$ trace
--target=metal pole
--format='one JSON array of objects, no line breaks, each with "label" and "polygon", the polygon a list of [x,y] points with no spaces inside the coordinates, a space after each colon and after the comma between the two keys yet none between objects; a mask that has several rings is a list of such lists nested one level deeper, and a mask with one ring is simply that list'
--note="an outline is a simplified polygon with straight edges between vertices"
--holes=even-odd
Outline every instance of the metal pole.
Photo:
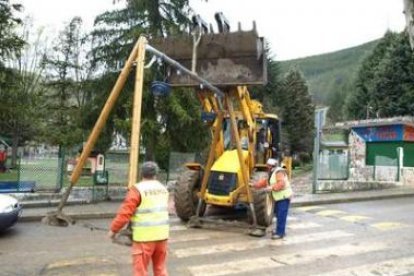
[{"label": "metal pole", "polygon": [[[155,48],[148,44],[146,46],[146,50],[153,54],[157,56],[172,66],[182,71],[193,79],[197,81],[202,85],[215,93],[215,96],[222,98],[224,97],[224,93],[218,88],[213,85],[206,80],[202,78],[195,73],[185,67],[179,63]],[[222,102],[218,101],[221,110],[222,108],[223,110]]]},{"label": "metal pole", "polygon": [[321,120],[320,115],[322,111],[320,110],[316,110],[315,113],[315,122],[316,134],[314,139],[314,143],[313,164],[313,173],[312,190],[312,194],[316,193],[318,177],[319,169],[319,156],[320,136]]},{"label": "metal pole", "polygon": [[317,183],[318,176],[319,170],[319,147],[320,135],[319,133],[320,131],[317,127],[316,132],[316,133],[314,141],[314,145],[313,164],[313,173],[312,192],[313,194],[316,193]]}]

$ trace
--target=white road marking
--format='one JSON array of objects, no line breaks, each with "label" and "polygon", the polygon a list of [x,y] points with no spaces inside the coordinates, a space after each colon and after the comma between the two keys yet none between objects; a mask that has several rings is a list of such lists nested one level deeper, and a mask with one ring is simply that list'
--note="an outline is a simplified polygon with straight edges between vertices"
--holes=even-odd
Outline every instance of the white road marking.
[{"label": "white road marking", "polygon": [[371,226],[380,230],[391,230],[399,228],[406,227],[407,225],[401,223],[393,222],[381,222],[379,223],[371,224]]},{"label": "white road marking", "polygon": [[289,229],[294,229],[292,230],[299,229],[305,229],[321,227],[321,225],[313,222],[302,222],[300,223],[295,223],[289,224],[288,222],[287,227]]},{"label": "white road marking", "polygon": [[350,222],[360,222],[360,221],[372,219],[372,218],[364,216],[356,215],[349,215],[345,216],[339,217],[339,219],[344,220]]},{"label": "white road marking", "polygon": [[310,211],[323,209],[325,207],[317,206],[307,206],[305,207],[300,207],[295,209],[297,210],[306,212]]},{"label": "white road marking", "polygon": [[[353,234],[339,230],[334,230],[336,231],[331,231],[305,234],[294,236],[290,236],[282,240],[271,240],[268,238],[257,240],[246,241],[241,243],[237,242],[218,244],[196,247],[190,247],[182,249],[179,249],[172,251],[172,254],[179,258],[189,257],[199,255],[216,254],[216,253],[244,251],[261,248],[268,246],[273,246],[294,244],[325,240],[347,237],[353,236]],[[206,238],[210,240],[210,237]]]},{"label": "white road marking", "polygon": [[298,221],[298,218],[297,217],[289,216],[287,218],[288,221]]},{"label": "white road marking", "polygon": [[256,258],[246,260],[226,262],[224,263],[204,265],[194,266],[188,268],[192,275],[211,276],[229,275],[250,272],[266,268],[274,268],[289,265],[304,264],[311,263],[319,259],[335,258],[360,254],[376,251],[383,250],[387,248],[386,244],[382,243],[367,243],[355,245],[350,244],[330,247],[319,249],[302,251],[288,254]]},{"label": "white road marking", "polygon": [[228,232],[204,232],[206,231],[198,232],[198,233],[195,231],[190,234],[186,235],[175,236],[171,236],[169,239],[169,243],[187,242],[205,240],[214,239],[218,239],[228,237],[234,237],[234,233]]},{"label": "white road marking", "polygon": [[188,228],[187,226],[183,225],[170,225],[170,231],[180,231],[187,230]]},{"label": "white road marking", "polygon": [[393,259],[381,262],[353,267],[329,272],[323,274],[319,274],[316,276],[329,276],[333,275],[338,276],[346,276],[350,275],[361,276],[367,276],[390,275],[407,275],[414,272],[414,256],[404,257],[406,258]]},{"label": "white road marking", "polygon": [[346,213],[346,212],[338,210],[322,210],[324,211],[320,211],[315,213],[316,215],[325,216],[336,216],[345,215]]}]

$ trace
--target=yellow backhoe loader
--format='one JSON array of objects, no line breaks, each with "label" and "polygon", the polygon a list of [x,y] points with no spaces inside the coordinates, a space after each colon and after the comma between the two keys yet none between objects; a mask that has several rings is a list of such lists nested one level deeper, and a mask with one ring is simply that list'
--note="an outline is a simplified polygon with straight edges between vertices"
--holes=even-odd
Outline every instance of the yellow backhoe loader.
[{"label": "yellow backhoe loader", "polygon": [[[128,187],[134,185],[137,180],[138,157],[142,93],[146,54],[149,53],[169,66],[167,76],[168,86],[184,86],[193,87],[199,98],[203,111],[202,118],[211,129],[212,138],[208,157],[206,164],[194,163],[185,164],[187,170],[176,183],[175,204],[178,216],[185,221],[191,219],[193,225],[199,225],[199,221],[205,210],[207,204],[220,206],[233,207],[239,204],[245,204],[248,208],[253,226],[251,234],[259,236],[264,234],[263,229],[272,223],[273,202],[269,193],[249,189],[249,180],[267,176],[265,163],[268,158],[281,158],[280,139],[280,121],[276,115],[266,114],[262,109],[261,103],[251,99],[247,86],[265,84],[267,75],[264,39],[258,36],[254,25],[252,31],[242,31],[240,25],[237,31],[231,33],[228,23],[222,14],[215,14],[220,33],[209,32],[206,24],[198,17],[193,18],[194,25],[190,34],[175,37],[157,38],[147,38],[141,36],[132,51],[87,141],[77,164],[71,176],[71,184],[62,199],[56,212],[49,213],[44,222],[54,225],[67,225],[72,221],[62,211],[71,190],[79,178],[81,170],[101,131],[133,65],[136,65],[135,87],[131,136]],[[289,160],[285,160],[285,164],[289,170]],[[161,92],[163,83],[157,83],[156,87],[161,86]]]},{"label": "yellow backhoe loader", "polygon": [[[206,32],[205,24],[195,25],[195,30],[192,34],[175,37],[157,38],[150,40],[150,44],[181,64],[190,68],[203,78],[220,89],[224,93],[220,98],[214,90],[206,89],[188,75],[175,70],[170,70],[168,81],[173,86],[192,86],[197,92],[203,111],[203,120],[210,126],[212,139],[207,164],[193,163],[184,164],[187,169],[177,181],[174,199],[177,215],[184,221],[190,220],[190,226],[200,226],[200,219],[203,215],[207,205],[234,207],[242,204],[247,205],[254,228],[251,235],[264,235],[263,229],[272,223],[273,201],[269,193],[250,189],[248,184],[251,180],[268,177],[265,164],[268,158],[282,159],[280,137],[280,121],[276,115],[265,113],[262,109],[262,104],[251,99],[247,86],[266,84],[267,73],[264,38],[258,37],[254,23],[252,31],[243,31],[239,28],[236,32],[230,32],[228,24],[220,13],[216,15],[220,33]],[[288,157],[284,163],[290,173],[290,163]],[[193,22],[203,22],[196,17]]]}]

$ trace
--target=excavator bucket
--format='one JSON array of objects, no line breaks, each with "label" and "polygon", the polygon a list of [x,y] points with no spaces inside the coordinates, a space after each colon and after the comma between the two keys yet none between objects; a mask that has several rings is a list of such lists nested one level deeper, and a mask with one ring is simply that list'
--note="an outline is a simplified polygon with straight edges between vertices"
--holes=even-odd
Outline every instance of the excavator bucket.
[{"label": "excavator bucket", "polygon": [[[198,44],[194,48],[194,37],[188,34],[163,38],[154,38],[149,40],[150,45],[164,53],[190,70],[194,61],[195,63],[195,73],[216,86],[255,85],[264,85],[267,81],[266,59],[264,38],[258,36],[256,30],[254,29],[250,31],[224,32],[222,33],[206,33],[201,36]],[[199,84],[186,75],[180,73],[172,69],[167,79],[172,86],[198,86]]]}]

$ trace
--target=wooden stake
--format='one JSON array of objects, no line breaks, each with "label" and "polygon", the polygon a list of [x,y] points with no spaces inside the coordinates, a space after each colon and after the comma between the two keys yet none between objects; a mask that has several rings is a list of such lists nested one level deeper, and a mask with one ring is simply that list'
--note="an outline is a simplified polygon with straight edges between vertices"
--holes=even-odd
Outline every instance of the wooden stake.
[{"label": "wooden stake", "polygon": [[70,180],[71,185],[75,185],[79,178],[83,167],[92,150],[95,145],[96,141],[99,136],[115,103],[123,87],[131,69],[134,61],[136,59],[138,48],[139,40],[135,45],[118,78],[107,100],[95,125],[84,147],[80,157],[75,167]]},{"label": "wooden stake", "polygon": [[140,139],[140,124],[141,118],[142,98],[143,90],[144,74],[145,52],[146,52],[145,48],[147,41],[145,37],[141,36],[138,41],[138,54],[136,60],[136,72],[135,85],[133,107],[132,126],[131,135],[130,158],[129,165],[128,188],[132,187],[136,183],[138,174],[139,155]]}]

